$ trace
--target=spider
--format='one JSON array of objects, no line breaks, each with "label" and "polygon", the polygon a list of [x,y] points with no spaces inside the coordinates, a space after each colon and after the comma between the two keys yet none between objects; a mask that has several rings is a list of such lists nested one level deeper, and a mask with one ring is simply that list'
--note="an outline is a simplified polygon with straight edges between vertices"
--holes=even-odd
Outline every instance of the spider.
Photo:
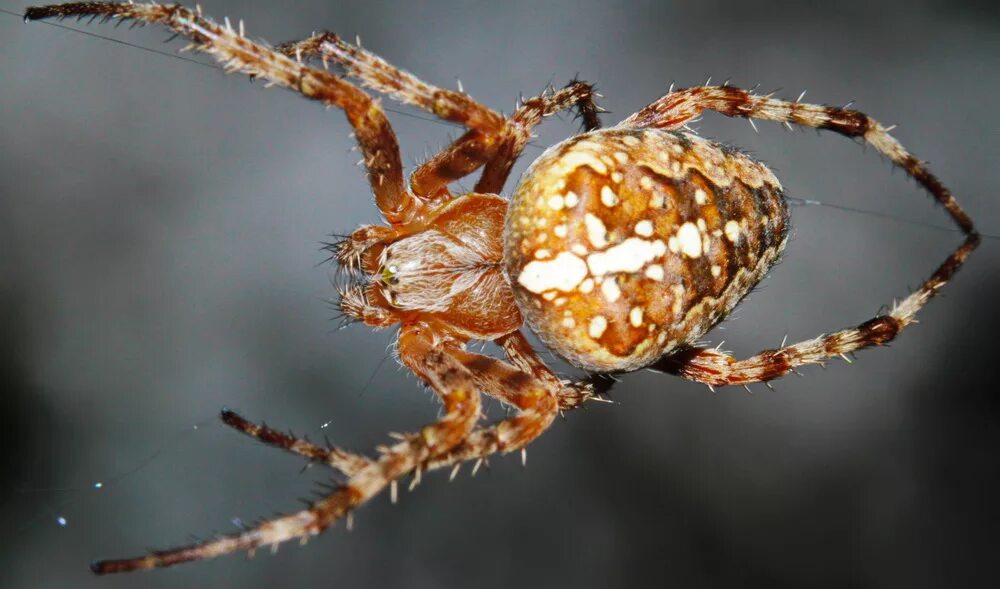
[{"label": "spider", "polygon": [[[221,420],[243,433],[339,471],[347,480],[303,510],[197,544],[93,565],[98,574],[162,567],[317,535],[388,487],[394,501],[399,479],[412,474],[415,485],[427,471],[450,467],[453,477],[462,463],[521,450],[543,433],[558,414],[598,397],[593,383],[561,380],[538,356],[521,330],[525,323],[549,349],[579,368],[595,373],[627,372],[654,364],[670,373],[711,386],[767,382],[803,366],[892,341],[962,265],[980,241],[971,221],[948,190],[878,122],[857,110],[786,101],[734,87],[708,85],[671,91],[611,128],[601,130],[593,85],[578,80],[525,101],[507,118],[460,92],[435,87],[329,32],[273,47],[246,38],[242,25],[220,24],[180,5],[87,2],[28,8],[25,20],[75,16],[161,24],[192,41],[190,47],[211,54],[231,72],[242,72],[344,111],[356,137],[374,197],[386,224],[362,226],[330,248],[336,261],[355,278],[339,295],[343,314],[374,328],[398,327],[397,358],[441,397],[443,418],[367,456],[294,438],[224,410]],[[704,111],[830,130],[865,142],[909,174],[941,204],[967,238],[915,292],[863,324],[740,359],[697,344],[769,272],[785,246],[790,218],[781,185],[768,168],[736,149],[703,139],[685,126]],[[467,132],[404,178],[398,144],[380,103],[348,80],[467,128]],[[573,108],[583,120],[584,131],[546,150],[525,172],[509,201],[500,196],[513,165],[544,118]],[[482,392],[516,409],[517,414],[492,425],[480,426]],[[507,361],[466,350],[474,339],[498,343]],[[449,185],[483,168],[471,193],[453,194]],[[343,69],[344,77],[328,72],[329,61]]]}]

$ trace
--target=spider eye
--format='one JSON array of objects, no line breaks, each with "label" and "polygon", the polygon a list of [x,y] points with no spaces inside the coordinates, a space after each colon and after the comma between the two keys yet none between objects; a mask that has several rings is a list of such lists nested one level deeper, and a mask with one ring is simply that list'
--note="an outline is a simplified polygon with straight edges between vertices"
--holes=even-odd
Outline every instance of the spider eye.
[{"label": "spider eye", "polygon": [[380,278],[383,283],[391,285],[399,284],[399,279],[397,275],[399,270],[396,265],[385,265],[380,272]]}]

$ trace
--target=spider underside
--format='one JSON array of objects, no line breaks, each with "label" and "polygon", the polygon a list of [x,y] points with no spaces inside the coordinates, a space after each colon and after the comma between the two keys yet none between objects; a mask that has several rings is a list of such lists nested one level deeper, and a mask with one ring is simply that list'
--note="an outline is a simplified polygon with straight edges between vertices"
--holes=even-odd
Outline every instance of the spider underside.
[{"label": "spider underside", "polygon": [[[224,411],[221,419],[241,432],[338,470],[347,480],[302,511],[267,520],[236,534],[134,558],[96,562],[92,570],[100,574],[161,567],[315,536],[377,494],[411,473],[416,484],[423,472],[448,467],[454,474],[463,462],[523,449],[549,427],[556,415],[596,397],[591,384],[561,380],[537,355],[520,329],[526,322],[551,349],[581,368],[601,372],[626,371],[650,365],[709,386],[767,382],[803,366],[889,342],[914,320],[915,313],[950,279],[980,242],[972,223],[948,190],[879,123],[859,111],[775,99],[731,86],[702,86],[672,91],[610,129],[601,130],[592,86],[579,80],[525,101],[507,118],[460,92],[434,87],[328,32],[273,48],[245,37],[242,26],[220,25],[183,6],[87,2],[27,9],[26,19],[90,16],[164,25],[235,72],[251,75],[344,111],[354,131],[377,206],[387,223],[362,227],[331,248],[337,261],[359,279],[340,295],[343,314],[376,328],[399,326],[397,357],[442,399],[444,417],[368,457],[298,439]],[[918,289],[886,312],[856,326],[740,359],[694,343],[723,318],[766,273],[783,249],[789,219],[780,184],[765,166],[736,151],[697,137],[684,126],[704,111],[830,130],[867,143],[909,174],[942,205],[967,238]],[[396,137],[379,103],[346,79],[468,129],[464,134],[405,178]],[[587,131],[548,150],[529,168],[510,201],[499,196],[534,127],[546,117],[575,108]],[[482,392],[516,409],[516,414],[491,425],[480,425]],[[507,361],[466,351],[470,340],[496,341]],[[483,168],[472,193],[455,196],[448,185]],[[343,77],[326,71],[330,61],[343,69]]]}]

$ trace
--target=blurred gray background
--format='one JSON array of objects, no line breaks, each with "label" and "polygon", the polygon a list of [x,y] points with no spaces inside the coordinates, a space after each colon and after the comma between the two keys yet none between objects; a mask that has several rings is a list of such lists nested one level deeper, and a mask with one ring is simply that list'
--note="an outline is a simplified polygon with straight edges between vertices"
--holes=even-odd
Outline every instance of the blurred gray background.
[{"label": "blurred gray background", "polygon": [[[891,349],[863,352],[853,366],[838,361],[766,387],[717,391],[647,371],[624,376],[612,393],[616,403],[570,414],[530,448],[526,470],[511,456],[474,478],[433,476],[394,507],[382,496],[358,512],[353,533],[340,526],[302,548],[292,545],[248,561],[241,555],[135,576],[94,578],[86,568],[91,559],[125,556],[233,528],[232,521],[293,509],[328,474],[229,431],[215,421],[220,407],[362,450],[436,417],[434,398],[386,356],[392,335],[357,326],[336,332],[329,306],[331,272],[317,246],[327,236],[377,219],[341,113],[213,69],[0,14],[0,372],[5,465],[0,471],[0,514],[8,527],[0,543],[0,587],[338,587],[863,586],[986,586],[996,574],[998,400],[994,393],[1000,242],[989,238],[958,277]],[[671,80],[686,86],[722,80],[833,104],[850,102],[884,122],[946,182],[984,232],[1000,233],[997,162],[998,14],[989,2],[634,2],[245,2],[210,0],[206,14],[246,19],[249,32],[277,43],[329,27],[436,84],[463,88],[492,107],[511,111],[515,98],[579,76],[598,85],[615,122],[664,93]],[[741,354],[859,322],[921,281],[961,241],[958,234],[868,215],[799,206],[785,261],[712,339]],[[795,132],[708,115],[698,127],[705,135],[741,144],[775,167],[789,194],[949,228],[946,218],[914,184],[873,154],[837,136]],[[458,129],[392,113],[408,165],[445,144]],[[171,52],[162,29],[119,30],[94,24],[87,31]],[[570,119],[547,121],[536,143],[547,146],[577,130]],[[2,7],[19,13],[26,3],[6,2]],[[541,150],[531,147],[516,174]]]}]

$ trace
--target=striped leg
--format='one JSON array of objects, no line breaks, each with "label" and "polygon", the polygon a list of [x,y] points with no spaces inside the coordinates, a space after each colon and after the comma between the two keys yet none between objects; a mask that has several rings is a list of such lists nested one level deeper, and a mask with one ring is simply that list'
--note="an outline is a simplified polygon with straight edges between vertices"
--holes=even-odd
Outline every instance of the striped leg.
[{"label": "striped leg", "polygon": [[226,409],[221,412],[221,418],[224,423],[242,433],[269,445],[274,446],[303,457],[313,462],[323,463],[348,476],[353,476],[374,462],[371,458],[349,452],[334,446],[328,445],[324,447],[311,442],[305,438],[299,438],[289,433],[280,432],[264,424],[256,424],[230,410]]},{"label": "striped leg", "polygon": [[323,32],[299,41],[281,44],[275,49],[286,55],[300,59],[314,57],[333,62],[345,68],[345,74],[359,80],[363,86],[387,95],[398,101],[424,110],[444,120],[486,132],[497,132],[505,125],[503,116],[461,92],[437,87],[423,81],[410,73],[395,67],[373,53],[344,41],[335,33]]},{"label": "striped leg", "polygon": [[[558,392],[557,397],[560,412],[578,408],[588,401],[598,399],[599,395],[592,383],[560,380],[543,361],[537,354],[521,331],[516,331],[499,338],[496,343],[501,346],[510,362],[520,370],[526,373],[531,374]],[[501,386],[497,386],[495,392],[486,391],[493,396],[499,398],[508,390]]]},{"label": "striped leg", "polygon": [[620,127],[676,129],[708,109],[733,117],[755,118],[830,130],[848,137],[860,138],[909,174],[943,206],[956,224],[967,236],[963,244],[956,249],[919,288],[886,314],[878,316],[858,326],[739,360],[717,350],[696,348],[684,351],[660,361],[660,368],[708,385],[742,384],[770,380],[786,374],[799,366],[818,363],[835,356],[843,356],[858,349],[887,344],[914,320],[914,316],[952,277],[979,243],[979,237],[971,220],[952,195],[922,162],[907,152],[886,127],[861,112],[841,108],[778,100],[765,96],[757,96],[746,90],[724,86],[704,86],[671,92],[620,123]]},{"label": "striped leg", "polygon": [[[507,453],[524,447],[544,432],[551,424],[559,410],[559,392],[561,388],[557,380],[540,378],[529,372],[525,372],[495,358],[456,350],[454,355],[470,372],[481,389],[517,408],[519,413],[477,433],[493,440],[490,453],[498,452]],[[485,433],[492,430],[493,434]]]},{"label": "striped leg", "polygon": [[[518,331],[498,339],[499,343],[516,369],[491,358],[471,354],[463,355],[463,364],[477,376],[476,384],[485,393],[507,404],[526,411],[531,419],[520,421],[528,424],[528,430],[540,433],[548,426],[540,423],[549,419],[550,408],[544,406],[541,412],[526,400],[531,399],[530,385],[535,384],[548,391],[556,390],[557,410],[561,412],[577,408],[597,396],[591,384],[560,381],[536,354],[525,337]],[[243,433],[263,442],[302,456],[314,462],[325,464],[351,477],[370,463],[371,459],[328,445],[324,447],[273,429],[263,424],[255,424],[227,409],[222,415],[223,422]],[[486,457],[496,452],[514,450],[535,438],[526,434],[512,436],[520,440],[521,444],[501,446],[497,426],[476,429],[461,443],[447,453],[431,459],[421,467],[424,472],[449,467],[457,468],[462,462]]]},{"label": "striped leg", "polygon": [[544,117],[575,106],[584,122],[585,130],[599,128],[598,114],[600,110],[593,101],[593,86],[575,80],[562,90],[527,100],[509,120],[461,92],[439,88],[425,83],[409,73],[394,67],[378,56],[358,46],[347,43],[336,34],[324,32],[296,42],[283,43],[276,50],[299,59],[314,57],[333,62],[345,68],[347,75],[357,79],[365,86],[385,94],[401,102],[426,110],[445,120],[460,124],[470,129],[463,136],[419,167],[412,175],[410,181],[413,193],[429,200],[448,196],[447,185],[464,177],[486,164],[486,169],[474,191],[483,193],[500,193],[512,166],[530,138],[530,130]]},{"label": "striped leg", "polygon": [[890,130],[865,114],[855,110],[774,99],[767,96],[758,96],[747,90],[726,86],[705,86],[673,91],[652,103],[620,123],[619,127],[640,128],[644,127],[676,129],[691,121],[706,109],[718,112],[726,116],[765,120],[829,130],[851,138],[860,138],[909,174],[944,207],[957,225],[968,235],[975,233],[973,223],[950,193],[922,162],[907,152],[899,142],[889,134]]},{"label": "striped leg", "polygon": [[344,67],[348,75],[360,80],[364,86],[386,94],[401,102],[419,107],[447,120],[461,124],[471,129],[450,146],[419,167],[411,178],[411,188],[415,194],[429,198],[441,196],[449,183],[470,174],[484,164],[488,166],[476,187],[475,192],[499,193],[512,166],[530,137],[530,129],[547,116],[576,106],[588,132],[600,126],[592,85],[575,80],[559,91],[529,99],[506,121],[498,114],[460,92],[433,87],[406,72],[392,66],[371,52],[345,42],[335,34],[326,32],[314,35],[301,41],[282,44],[277,49],[287,55],[300,58],[315,57],[332,61]]},{"label": "striped leg", "polygon": [[343,109],[355,132],[378,208],[389,221],[396,224],[405,222],[413,216],[416,204],[412,195],[406,190],[397,139],[380,105],[359,88],[325,71],[308,67],[268,47],[245,37],[242,25],[235,31],[228,23],[220,25],[202,16],[199,9],[193,11],[178,5],[166,6],[160,4],[80,2],[59,5],[27,8],[24,17],[29,20],[89,16],[161,24],[192,41],[192,47],[210,54],[226,66],[227,71],[244,73],[292,90],[332,107]]},{"label": "striped leg", "polygon": [[321,532],[390,485],[435,457],[444,455],[463,441],[473,429],[480,416],[480,400],[471,374],[461,363],[447,353],[435,349],[432,335],[415,328],[404,328],[400,335],[399,350],[401,360],[438,393],[443,400],[445,416],[437,422],[422,428],[419,433],[408,435],[394,445],[380,449],[380,455],[352,474],[344,485],[299,512],[265,521],[241,533],[224,536],[202,543],[176,549],[154,552],[142,557],[98,562],[93,565],[94,572],[101,574],[123,572],[169,566],[188,561],[206,559],[238,551],[252,551],[261,546],[272,546],[296,538],[304,540]]},{"label": "striped leg", "polygon": [[532,129],[545,118],[564,110],[576,107],[586,129],[591,130],[600,127],[598,116],[600,109],[593,100],[593,86],[585,82],[573,81],[563,89],[526,100],[505,123],[503,129],[493,133],[471,130],[415,170],[410,180],[413,193],[443,196],[447,196],[447,185],[468,175],[485,165],[482,175],[473,189],[475,193],[501,193],[512,167],[532,136]]},{"label": "striped leg", "polygon": [[475,187],[475,192],[488,193],[497,193],[501,192],[512,167],[531,137],[531,130],[546,117],[575,107],[586,131],[594,130],[600,127],[598,115],[603,110],[593,101],[596,95],[593,85],[582,81],[574,80],[560,90],[525,100],[509,119],[512,132],[507,133],[497,148],[493,157],[488,161],[481,177]]},{"label": "striped leg", "polygon": [[360,47],[345,42],[336,34],[326,32],[317,34],[303,40],[281,44],[276,50],[299,59],[314,57],[333,62],[343,67],[347,75],[359,80],[364,86],[385,94],[402,103],[426,110],[444,120],[465,126],[469,129],[462,137],[421,165],[410,177],[410,186],[414,194],[428,201],[450,196],[447,192],[448,184],[472,173],[492,157],[507,125],[503,116],[461,92],[437,87],[424,82],[410,73],[393,66],[378,56]]},{"label": "striped leg", "polygon": [[589,83],[575,81],[561,90],[526,100],[499,130],[487,132],[479,129],[472,129],[416,169],[410,179],[411,190],[416,194],[431,197],[447,196],[447,185],[468,175],[485,165],[485,170],[473,190],[478,193],[500,193],[513,165],[532,136],[532,129],[545,118],[563,110],[576,107],[588,130],[599,127],[598,113],[600,109],[593,101],[593,88]]},{"label": "striped leg", "polygon": [[885,345],[894,339],[906,327],[915,321],[914,316],[949,280],[979,243],[978,235],[973,234],[949,257],[921,287],[891,309],[889,313],[874,318],[857,326],[773,350],[767,350],[741,361],[719,350],[703,348],[692,348],[661,360],[655,367],[710,386],[746,384],[772,380],[793,371],[800,366],[823,363],[827,359],[839,356],[847,359],[847,354],[864,348]]}]

